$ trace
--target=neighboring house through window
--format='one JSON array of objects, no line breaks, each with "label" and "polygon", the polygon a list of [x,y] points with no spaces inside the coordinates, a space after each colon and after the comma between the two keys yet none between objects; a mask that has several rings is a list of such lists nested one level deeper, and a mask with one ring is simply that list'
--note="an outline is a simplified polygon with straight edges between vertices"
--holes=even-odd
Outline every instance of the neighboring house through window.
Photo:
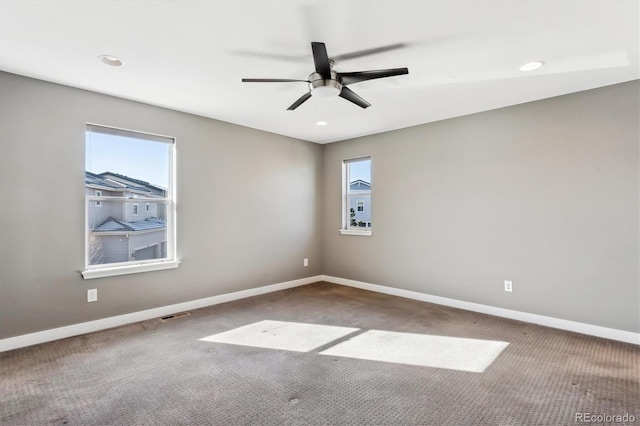
[{"label": "neighboring house through window", "polygon": [[371,157],[360,158],[347,160],[343,161],[343,206],[342,210],[343,214],[341,233],[351,235],[371,235]]},{"label": "neighboring house through window", "polygon": [[[175,239],[174,164],[175,142],[172,138],[89,124],[86,133],[86,170],[85,174],[86,200],[86,249],[84,278],[90,278],[151,270],[177,268]],[[145,209],[139,209],[139,203],[144,203]]]}]

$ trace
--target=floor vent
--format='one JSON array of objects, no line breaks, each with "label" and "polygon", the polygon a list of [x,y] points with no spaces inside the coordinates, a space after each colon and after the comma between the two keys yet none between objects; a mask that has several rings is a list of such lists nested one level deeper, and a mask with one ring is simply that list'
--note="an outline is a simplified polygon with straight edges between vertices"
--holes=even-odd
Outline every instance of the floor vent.
[{"label": "floor vent", "polygon": [[177,318],[190,315],[190,312],[181,312],[179,313],[173,314],[165,316],[160,318],[162,321],[166,321]]}]

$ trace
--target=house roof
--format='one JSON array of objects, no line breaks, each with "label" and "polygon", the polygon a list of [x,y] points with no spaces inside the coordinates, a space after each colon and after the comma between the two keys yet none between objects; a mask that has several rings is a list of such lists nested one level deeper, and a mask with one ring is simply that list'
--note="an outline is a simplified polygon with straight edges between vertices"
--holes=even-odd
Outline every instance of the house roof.
[{"label": "house roof", "polygon": [[104,178],[113,177],[121,179],[141,185],[140,188],[153,189],[161,191],[166,191],[166,188],[149,183],[149,182],[134,178],[124,175],[108,171],[98,174]]},{"label": "house roof", "polygon": [[118,185],[112,182],[108,181],[99,175],[86,171],[85,172],[85,183],[88,185],[95,185],[112,188],[118,190],[123,189],[124,185]]},{"label": "house roof", "polygon": [[[121,175],[116,173],[108,172],[97,174],[87,171],[85,171],[85,184],[89,185],[105,187],[113,190],[122,192],[127,191],[150,194],[159,190],[164,191],[164,189],[156,186],[147,182]],[[108,178],[111,176],[139,184],[138,186],[121,181],[115,181]]]},{"label": "house roof", "polygon": [[157,218],[148,218],[144,220],[132,222],[117,219],[110,217],[105,221],[94,229],[95,232],[134,232],[152,230],[166,228],[166,220]]},{"label": "house roof", "polygon": [[365,186],[370,188],[371,186],[371,184],[370,183],[360,179],[357,179],[357,180],[350,182],[350,186]]}]

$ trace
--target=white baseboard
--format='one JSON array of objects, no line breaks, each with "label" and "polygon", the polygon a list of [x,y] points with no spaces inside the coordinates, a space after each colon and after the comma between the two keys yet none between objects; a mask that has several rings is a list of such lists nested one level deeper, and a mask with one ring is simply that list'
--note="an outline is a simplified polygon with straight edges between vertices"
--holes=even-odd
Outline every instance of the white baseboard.
[{"label": "white baseboard", "polygon": [[640,333],[631,332],[582,323],[540,315],[506,309],[448,298],[436,296],[418,292],[400,289],[330,276],[322,275],[322,280],[328,282],[386,294],[467,310],[516,320],[564,330],[633,344],[640,345]]},{"label": "white baseboard", "polygon": [[196,309],[313,283],[323,281],[406,298],[428,302],[526,322],[603,338],[640,345],[640,333],[636,333],[539,315],[468,302],[406,290],[324,275],[318,275],[311,277],[200,299],[107,318],[62,327],[0,340],[0,352],[88,333],[160,317],[179,312]]},{"label": "white baseboard", "polygon": [[321,281],[321,275],[304,278],[265,286],[206,298],[156,308],[82,323],[67,326],[4,339],[0,340],[0,352],[79,335],[142,321],[160,317],[171,314],[205,307],[254,296],[300,286]]}]

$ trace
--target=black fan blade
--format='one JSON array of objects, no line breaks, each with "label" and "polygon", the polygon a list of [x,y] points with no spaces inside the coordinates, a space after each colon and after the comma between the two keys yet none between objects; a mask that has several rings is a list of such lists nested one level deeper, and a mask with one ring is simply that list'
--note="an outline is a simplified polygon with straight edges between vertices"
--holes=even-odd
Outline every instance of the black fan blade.
[{"label": "black fan blade", "polygon": [[392,50],[394,50],[406,47],[408,45],[405,43],[399,43],[395,44],[383,46],[375,48],[367,49],[344,54],[331,57],[333,60],[338,61],[356,58],[372,55]]},{"label": "black fan blade", "polygon": [[330,64],[325,45],[324,43],[316,42],[311,42],[312,47],[313,55],[316,72],[320,74],[328,80],[331,76],[331,71]]},{"label": "black fan blade", "polygon": [[338,73],[338,77],[341,83],[344,85],[352,84],[364,81],[369,80],[388,77],[400,75],[408,74],[408,68],[396,68],[394,69],[389,69],[366,71],[356,72]]},{"label": "black fan blade", "polygon": [[292,104],[287,110],[294,110],[307,100],[312,96],[311,93],[307,92]]},{"label": "black fan blade", "polygon": [[354,92],[348,88],[343,86],[339,95],[341,97],[363,108],[366,108],[372,105],[369,103]]},{"label": "black fan blade", "polygon": [[283,79],[261,78],[244,78],[243,77],[242,82],[304,82],[309,83],[309,81],[307,80],[287,79]]}]

